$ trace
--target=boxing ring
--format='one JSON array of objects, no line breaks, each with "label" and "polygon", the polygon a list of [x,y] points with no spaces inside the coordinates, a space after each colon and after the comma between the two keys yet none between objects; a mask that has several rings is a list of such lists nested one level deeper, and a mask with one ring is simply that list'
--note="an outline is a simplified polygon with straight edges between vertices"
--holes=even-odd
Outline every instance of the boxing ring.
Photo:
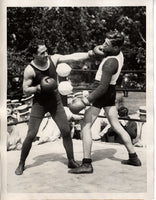
[{"label": "boxing ring", "polygon": [[[7,182],[8,184],[7,189],[9,193],[51,193],[55,195],[57,193],[68,193],[74,196],[75,193],[115,193],[142,193],[146,192],[147,185],[146,178],[146,148],[137,148],[136,150],[142,162],[142,166],[140,167],[126,166],[121,164],[121,160],[127,159],[127,153],[124,146],[119,144],[109,143],[104,143],[97,141],[93,141],[92,157],[94,170],[94,174],[80,174],[76,175],[68,173],[67,161],[64,149],[62,144],[62,140],[58,138],[55,142],[47,143],[41,145],[33,146],[27,161],[26,168],[22,176],[16,176],[14,172],[17,166],[20,154],[20,151],[11,151],[7,152],[7,158],[8,162],[7,169]],[[83,153],[82,152],[82,141],[73,139],[74,152],[75,158],[80,164],[81,162]]]},{"label": "boxing ring", "polygon": [[[16,150],[7,152],[7,181],[8,185],[7,187],[8,193],[48,193],[53,195],[67,193],[74,197],[76,193],[78,198],[80,194],[90,194],[97,193],[95,194],[112,193],[112,194],[119,193],[144,193],[147,189],[147,176],[146,153],[146,148],[135,148],[139,157],[143,163],[141,167],[126,166],[121,164],[121,160],[127,159],[127,154],[124,145],[109,142],[93,141],[92,156],[94,170],[94,174],[78,174],[76,175],[68,173],[66,154],[63,147],[61,137],[54,142],[50,142],[39,145],[33,145],[27,161],[26,168],[22,176],[16,176],[14,172],[20,157],[20,151]],[[75,158],[80,164],[83,156],[82,141],[80,140],[73,139],[73,142]],[[20,124],[25,124],[30,120],[26,119],[21,121],[13,122],[8,123],[8,127]],[[146,122],[136,117],[128,118],[118,117],[122,120],[129,120],[139,122]],[[87,90],[89,88],[74,88],[74,91]],[[104,118],[105,116],[99,114],[98,118]],[[31,105],[27,106],[31,109]],[[79,116],[83,116],[82,112]],[[44,118],[50,117],[48,115]],[[101,198],[103,198],[102,194]]]}]

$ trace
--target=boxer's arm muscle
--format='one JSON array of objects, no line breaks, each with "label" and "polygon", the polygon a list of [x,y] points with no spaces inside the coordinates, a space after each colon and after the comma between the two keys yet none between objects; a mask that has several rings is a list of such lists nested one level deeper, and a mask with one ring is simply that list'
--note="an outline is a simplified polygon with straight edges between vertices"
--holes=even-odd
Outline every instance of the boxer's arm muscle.
[{"label": "boxer's arm muscle", "polygon": [[115,58],[113,59],[108,59],[104,64],[102,70],[102,75],[101,80],[98,87],[90,94],[88,98],[89,102],[93,103],[96,99],[101,97],[102,95],[106,93],[108,88],[113,74],[115,74],[118,68],[118,62]]},{"label": "boxer's arm muscle", "polygon": [[38,91],[40,91],[40,85],[34,86],[32,86],[33,79],[35,75],[34,71],[33,70],[30,66],[27,66],[24,72],[23,87],[23,93],[27,95],[30,95],[36,93]]}]

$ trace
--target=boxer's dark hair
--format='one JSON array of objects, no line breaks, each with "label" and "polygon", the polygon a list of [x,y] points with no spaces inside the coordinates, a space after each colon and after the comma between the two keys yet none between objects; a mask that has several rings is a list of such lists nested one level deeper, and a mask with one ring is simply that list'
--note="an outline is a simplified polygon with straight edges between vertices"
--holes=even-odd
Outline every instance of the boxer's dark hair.
[{"label": "boxer's dark hair", "polygon": [[112,46],[116,46],[121,47],[123,45],[124,41],[124,36],[119,32],[115,30],[116,31],[111,31],[107,33],[106,34],[106,38],[110,39]]},{"label": "boxer's dark hair", "polygon": [[37,54],[38,46],[39,45],[45,45],[45,41],[37,38],[33,39],[29,44],[28,49],[28,53],[32,55],[35,54]]}]

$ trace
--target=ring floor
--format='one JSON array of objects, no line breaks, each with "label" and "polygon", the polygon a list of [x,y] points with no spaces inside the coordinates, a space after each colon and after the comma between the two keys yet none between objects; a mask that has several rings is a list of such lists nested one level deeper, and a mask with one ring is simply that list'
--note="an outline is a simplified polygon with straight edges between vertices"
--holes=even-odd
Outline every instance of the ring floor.
[{"label": "ring floor", "polygon": [[[142,167],[137,167],[120,164],[122,159],[127,159],[128,157],[127,151],[123,145],[114,143],[108,143],[97,141],[93,141],[92,156],[94,170],[94,174],[72,174],[68,173],[67,162],[66,155],[62,144],[62,140],[59,139],[54,142],[47,143],[40,145],[33,145],[27,160],[26,164],[26,168],[22,176],[17,176],[14,172],[18,164],[20,153],[20,151],[11,151],[7,152],[7,189],[8,193],[142,193],[146,192],[147,188],[147,176],[146,153],[147,149],[135,147],[136,151],[140,158],[142,162]],[[82,141],[80,140],[73,139],[74,150],[75,154],[75,158],[80,164],[83,156],[82,147]]]}]

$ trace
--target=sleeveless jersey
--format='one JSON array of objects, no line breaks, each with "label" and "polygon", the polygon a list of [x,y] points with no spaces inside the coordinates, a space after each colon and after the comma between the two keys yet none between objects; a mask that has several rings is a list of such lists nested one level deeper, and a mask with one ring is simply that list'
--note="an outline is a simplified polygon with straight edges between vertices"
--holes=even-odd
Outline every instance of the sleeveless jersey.
[{"label": "sleeveless jersey", "polygon": [[116,56],[109,56],[103,59],[102,62],[101,62],[95,77],[95,80],[100,81],[101,81],[101,77],[103,72],[102,71],[103,66],[107,59],[108,60],[110,58],[116,58],[118,61],[118,68],[117,72],[113,75],[112,76],[110,83],[110,85],[116,85],[116,82],[118,78],[120,73],[123,66],[124,59],[123,57],[123,53],[121,52]]},{"label": "sleeveless jersey", "polygon": [[[33,69],[35,73],[35,78],[34,76],[32,86],[36,86],[36,85],[40,84],[41,81],[43,77],[48,76],[52,78],[57,82],[57,77],[56,68],[53,62],[50,57],[49,55],[49,58],[50,64],[48,69],[43,71],[41,70],[40,70],[34,66],[35,65],[30,64]],[[51,94],[42,94],[42,92],[40,93],[35,93],[34,96],[34,100],[35,100],[41,103],[46,102],[50,99],[54,98],[54,94],[53,93]]]}]

